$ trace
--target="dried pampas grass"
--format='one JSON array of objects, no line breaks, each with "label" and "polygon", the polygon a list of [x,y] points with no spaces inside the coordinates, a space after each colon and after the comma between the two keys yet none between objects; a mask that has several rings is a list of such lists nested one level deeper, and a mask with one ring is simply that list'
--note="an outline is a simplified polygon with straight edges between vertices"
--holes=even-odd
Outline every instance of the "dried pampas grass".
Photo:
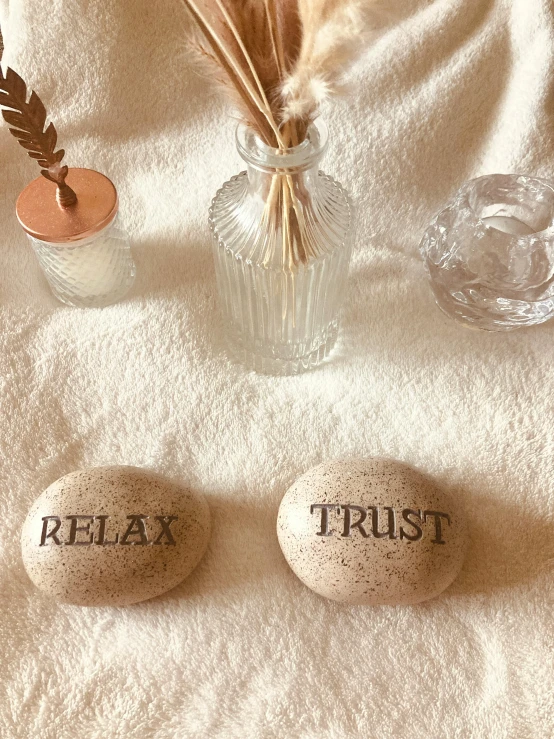
[{"label": "dried pampas grass", "polygon": [[320,107],[326,100],[342,91],[344,78],[350,67],[374,36],[382,16],[382,7],[374,0],[298,0],[298,8],[303,34],[298,59],[290,75],[283,81],[282,90],[283,107],[282,112],[283,120],[310,121],[316,114]]},{"label": "dried pampas grass", "polygon": [[[324,100],[340,92],[345,73],[367,43],[381,17],[383,0],[182,0],[196,22],[197,34],[193,46],[209,78],[218,84],[231,99],[241,118],[266,144],[282,153],[304,141],[310,125]],[[283,166],[270,175],[264,195],[265,206],[260,226],[263,230],[280,234],[280,246],[267,257],[271,261],[278,253],[283,269],[291,270],[319,256],[318,245],[313,243],[306,215],[311,201],[302,180],[302,174],[287,168],[283,158]]]},{"label": "dried pampas grass", "polygon": [[345,74],[380,26],[384,15],[383,0],[182,0],[196,22],[199,33],[194,46],[208,76],[228,94],[241,117],[268,145],[281,149],[296,145],[305,138],[307,129],[326,100],[342,91]]}]

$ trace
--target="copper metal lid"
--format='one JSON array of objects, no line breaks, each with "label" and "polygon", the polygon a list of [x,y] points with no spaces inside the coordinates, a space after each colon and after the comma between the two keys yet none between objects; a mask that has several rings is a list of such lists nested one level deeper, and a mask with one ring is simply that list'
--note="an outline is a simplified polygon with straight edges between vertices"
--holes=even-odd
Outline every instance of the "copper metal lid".
[{"label": "copper metal lid", "polygon": [[56,197],[57,185],[41,176],[30,183],[21,193],[16,204],[16,211],[19,222],[25,231],[32,236],[43,241],[54,243],[71,243],[91,236],[103,229],[114,219],[118,209],[118,196],[114,185],[107,177],[97,171],[81,168],[70,168],[66,180],[67,185],[73,189],[77,196],[77,203],[65,208],[59,206]]}]

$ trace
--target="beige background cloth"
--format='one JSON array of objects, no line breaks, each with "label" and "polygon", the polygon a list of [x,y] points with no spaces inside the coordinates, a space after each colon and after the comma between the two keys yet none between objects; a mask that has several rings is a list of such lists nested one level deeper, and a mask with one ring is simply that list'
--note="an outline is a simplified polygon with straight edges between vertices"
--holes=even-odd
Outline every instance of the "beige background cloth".
[{"label": "beige background cloth", "polygon": [[[186,61],[184,15],[178,0],[0,0],[0,19],[6,47],[4,60],[21,72],[47,103],[71,165],[97,167],[119,186],[123,216],[134,240],[139,279],[127,300],[101,311],[64,308],[51,297],[14,215],[14,199],[37,171],[8,134],[0,131],[0,404],[0,589],[0,733],[3,737],[142,737],[307,738],[390,737],[514,739],[554,737],[553,625],[554,323],[508,335],[470,332],[445,318],[433,304],[417,249],[425,225],[464,180],[483,173],[517,171],[550,177],[554,160],[553,101],[554,26],[549,0],[398,0],[399,19],[355,69],[352,99],[327,112],[332,142],[323,167],[350,188],[359,208],[359,225],[339,349],[332,363],[306,376],[279,379],[256,376],[227,359],[217,305],[206,212],[216,188],[243,166],[234,149],[232,120]],[[290,483],[312,464],[347,455],[383,455],[402,460],[430,474],[466,502],[473,540],[462,574],[442,598],[408,608],[353,608],[330,603],[309,592],[287,568],[274,534],[278,503]],[[164,597],[126,609],[82,609],[55,604],[32,587],[21,565],[19,531],[31,502],[51,481],[76,468],[117,462],[150,467],[207,494],[215,522],[208,554],[190,578]]]}]

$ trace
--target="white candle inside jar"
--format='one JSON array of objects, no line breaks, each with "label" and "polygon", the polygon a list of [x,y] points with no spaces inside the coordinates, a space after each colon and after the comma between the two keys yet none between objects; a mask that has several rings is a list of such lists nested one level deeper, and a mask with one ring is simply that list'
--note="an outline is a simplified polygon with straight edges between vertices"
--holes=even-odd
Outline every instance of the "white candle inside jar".
[{"label": "white candle inside jar", "polygon": [[491,227],[504,233],[512,235],[529,235],[535,233],[535,230],[522,221],[515,217],[509,216],[492,216],[480,219],[486,226]]},{"label": "white candle inside jar", "polygon": [[29,238],[54,295],[64,303],[80,307],[99,307],[116,302],[126,294],[134,281],[135,269],[126,232],[118,224],[118,199],[116,189],[109,179],[100,173],[86,169],[70,169],[67,175],[67,182],[77,195],[76,203],[61,208],[55,197],[55,185],[43,178],[36,178],[20,195],[16,207],[19,220]]}]

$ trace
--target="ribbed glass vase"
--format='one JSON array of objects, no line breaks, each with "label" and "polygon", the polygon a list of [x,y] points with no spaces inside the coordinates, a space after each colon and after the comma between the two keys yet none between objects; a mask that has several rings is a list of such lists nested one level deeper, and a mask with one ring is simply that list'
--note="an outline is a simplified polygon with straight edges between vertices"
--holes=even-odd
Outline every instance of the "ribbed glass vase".
[{"label": "ribbed glass vase", "polygon": [[247,170],[232,178],[217,193],[210,208],[209,221],[214,238],[215,267],[221,306],[225,320],[229,346],[234,354],[247,366],[259,372],[279,375],[296,374],[316,366],[331,352],[338,334],[340,308],[345,288],[352,245],[353,213],[349,197],[341,186],[317,168],[327,143],[327,129],[320,120],[310,126],[306,139],[298,147],[282,150],[268,147],[247,127],[239,126],[237,130],[238,151],[247,164]]}]

